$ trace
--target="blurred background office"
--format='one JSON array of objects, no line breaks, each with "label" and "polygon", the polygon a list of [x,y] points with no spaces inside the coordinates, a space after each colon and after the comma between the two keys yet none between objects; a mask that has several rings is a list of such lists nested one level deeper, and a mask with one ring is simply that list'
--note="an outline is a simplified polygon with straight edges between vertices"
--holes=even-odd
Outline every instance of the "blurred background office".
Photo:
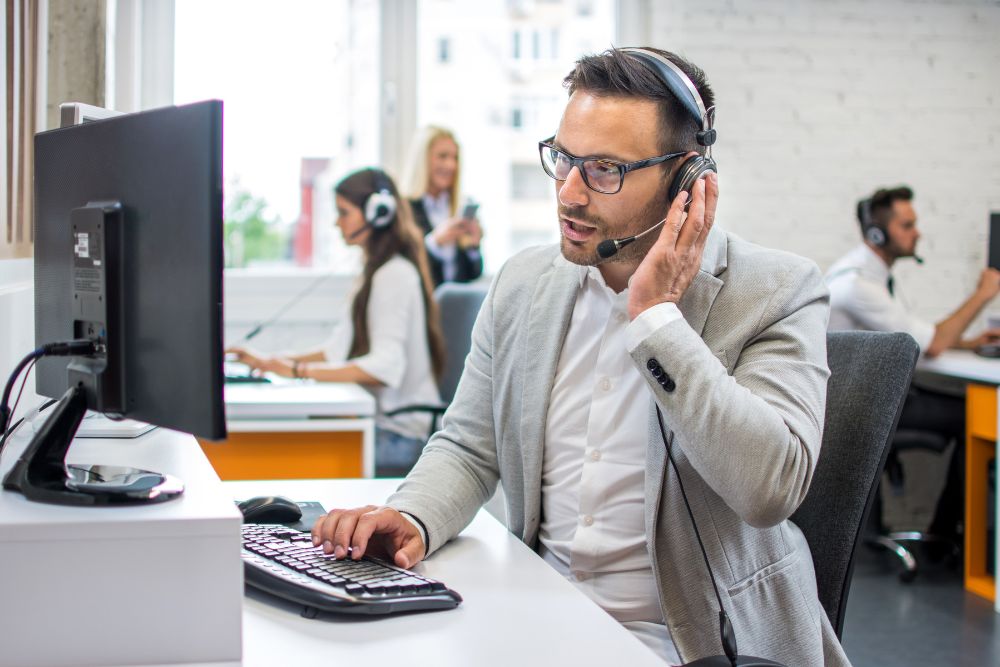
[{"label": "blurred background office", "polygon": [[[919,193],[924,266],[902,264],[893,272],[904,293],[920,294],[913,313],[936,322],[973,289],[986,260],[989,212],[1000,211],[1000,5],[996,0],[668,0],[299,0],[293,3],[247,0],[11,0],[5,7],[3,116],[6,156],[0,163],[0,197],[4,210],[0,247],[0,373],[33,346],[30,191],[31,134],[58,125],[58,103],[73,100],[130,111],[215,97],[225,100],[226,340],[232,343],[327,273],[331,277],[254,340],[261,349],[308,347],[326,337],[362,258],[341,242],[334,226],[332,187],[338,174],[377,164],[399,179],[415,132],[424,125],[445,125],[462,139],[461,184],[482,205],[484,281],[518,249],[557,240],[553,188],[538,164],[537,141],[554,133],[566,98],[560,82],[579,55],[617,45],[653,45],[682,53],[705,69],[716,92],[721,197],[717,223],[751,240],[811,257],[824,270],[859,241],[854,204],[876,186],[906,183]],[[890,594],[905,610],[921,606],[924,594],[961,595],[961,580],[942,573],[901,591],[892,576],[868,582],[878,596],[848,615],[845,644],[858,666],[893,663],[856,657],[890,642],[927,659],[927,644],[956,646],[961,636],[1000,656],[1000,615],[977,616],[974,625],[961,625],[980,610],[978,598],[946,598],[959,611],[936,618],[945,640],[909,627],[909,616],[879,609]],[[877,626],[883,640],[865,632],[879,616],[894,627]],[[994,311],[992,305],[970,329],[973,334]]]}]

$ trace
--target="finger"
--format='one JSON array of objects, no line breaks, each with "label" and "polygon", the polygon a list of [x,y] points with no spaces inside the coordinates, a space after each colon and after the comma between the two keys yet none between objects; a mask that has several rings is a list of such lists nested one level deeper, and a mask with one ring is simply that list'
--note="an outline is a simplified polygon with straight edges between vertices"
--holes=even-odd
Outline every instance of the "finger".
[{"label": "finger", "polygon": [[719,195],[718,175],[713,172],[706,175],[705,223],[706,227],[705,235],[709,231],[714,224],[716,211]]},{"label": "finger", "polygon": [[334,545],[333,553],[335,558],[340,559],[347,557],[348,553],[348,547],[351,546],[355,529],[361,514],[352,512],[342,516],[334,533],[333,545]]},{"label": "finger", "polygon": [[324,553],[333,553],[333,540],[337,525],[344,510],[335,509],[330,512],[319,520],[313,530],[313,542],[315,546],[322,545]]},{"label": "finger", "polygon": [[[411,525],[400,515],[390,508],[380,508],[364,514],[359,518],[352,539],[352,550],[351,557],[355,560],[360,559],[365,553],[368,548],[371,537],[375,534],[390,533],[404,528]],[[407,526],[401,526],[399,522],[403,522]]]},{"label": "finger", "polygon": [[688,210],[687,217],[677,239],[676,247],[679,254],[687,253],[690,248],[694,246],[704,227],[705,202],[705,179],[698,179],[692,187],[692,200]]},{"label": "finger", "polygon": [[406,540],[401,548],[397,550],[393,558],[394,563],[399,567],[409,569],[421,561],[426,550],[422,540],[418,535]]},{"label": "finger", "polygon": [[682,190],[674,199],[669,208],[664,225],[660,233],[654,246],[666,250],[673,250],[676,244],[678,236],[683,225],[683,219],[684,208],[688,199],[688,193]]}]

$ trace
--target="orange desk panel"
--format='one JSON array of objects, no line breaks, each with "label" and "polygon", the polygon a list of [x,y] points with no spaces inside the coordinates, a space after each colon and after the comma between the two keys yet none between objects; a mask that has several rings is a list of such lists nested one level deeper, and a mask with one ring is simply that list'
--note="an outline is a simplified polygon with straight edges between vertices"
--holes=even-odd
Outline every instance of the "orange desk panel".
[{"label": "orange desk panel", "polygon": [[359,431],[311,432],[230,432],[227,440],[221,442],[199,441],[204,452],[219,476],[223,481],[244,480],[351,478],[363,477],[362,456],[363,433]]},{"label": "orange desk panel", "polygon": [[969,383],[967,387],[966,407],[967,413],[966,487],[965,508],[965,589],[993,601],[996,595],[995,577],[988,573],[986,560],[987,544],[988,462],[995,457],[997,446],[997,387]]}]

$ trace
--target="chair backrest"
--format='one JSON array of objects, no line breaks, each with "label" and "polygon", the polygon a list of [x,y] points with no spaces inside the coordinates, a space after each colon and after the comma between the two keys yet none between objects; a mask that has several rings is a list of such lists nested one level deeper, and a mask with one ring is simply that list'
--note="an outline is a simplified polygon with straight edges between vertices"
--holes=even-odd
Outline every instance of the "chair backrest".
[{"label": "chair backrest", "polygon": [[442,400],[446,405],[451,402],[464,368],[464,363],[471,347],[471,337],[473,326],[489,287],[489,283],[444,283],[435,290],[435,298],[440,310],[442,329],[446,347],[445,368],[439,387]]},{"label": "chair backrest", "polygon": [[820,455],[808,494],[791,519],[803,531],[812,552],[820,600],[839,638],[841,635],[856,551],[874,498],[919,352],[916,342],[905,333],[833,332],[828,334],[828,362],[831,373],[828,383],[825,425]]}]

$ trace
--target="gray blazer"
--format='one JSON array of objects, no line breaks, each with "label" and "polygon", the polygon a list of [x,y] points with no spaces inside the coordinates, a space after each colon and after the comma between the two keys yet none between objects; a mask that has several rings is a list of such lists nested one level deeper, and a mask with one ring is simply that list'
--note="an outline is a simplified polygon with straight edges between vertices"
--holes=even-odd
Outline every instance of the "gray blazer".
[{"label": "gray blazer", "polygon": [[[657,427],[653,399],[662,409],[673,451],[742,653],[773,659],[792,667],[850,665],[817,598],[811,555],[801,531],[788,519],[808,491],[821,443],[828,372],[826,361],[827,293],[817,266],[803,258],[757,246],[714,228],[705,247],[701,268],[679,305],[687,325],[678,320],[651,334],[632,354],[650,389],[634,399],[649,402],[645,514],[647,541],[664,619],[684,661],[719,653],[717,603]],[[556,368],[578,291],[578,269],[564,260],[557,247],[531,248],[508,261],[496,278],[474,326],[471,350],[453,403],[419,461],[388,504],[419,518],[428,530],[428,554],[459,534],[501,481],[506,494],[509,530],[535,548],[541,516],[541,482],[546,413]],[[673,381],[662,386],[646,367],[655,358]]]}]

